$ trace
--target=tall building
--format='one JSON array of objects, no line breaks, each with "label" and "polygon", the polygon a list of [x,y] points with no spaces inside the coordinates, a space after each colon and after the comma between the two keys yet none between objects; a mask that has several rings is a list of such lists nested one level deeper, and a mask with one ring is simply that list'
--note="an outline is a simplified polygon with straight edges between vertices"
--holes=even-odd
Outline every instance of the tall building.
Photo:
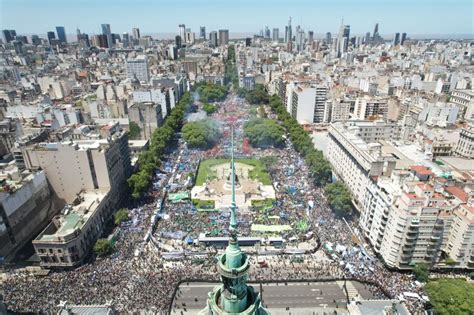
[{"label": "tall building", "polygon": [[217,47],[218,45],[218,35],[216,31],[211,31],[209,35],[210,39],[210,45],[213,47]]},{"label": "tall building", "polygon": [[186,28],[185,24],[179,24],[179,36],[181,37],[182,41],[185,41],[186,37]]},{"label": "tall building", "polygon": [[56,34],[52,31],[48,31],[50,32],[47,32],[47,36],[49,44],[52,45],[52,41],[56,38],[55,35]]},{"label": "tall building", "polygon": [[126,182],[131,173],[131,165],[128,144],[128,137],[126,132],[122,130],[118,122],[104,127],[106,139],[69,141],[59,143],[42,143],[31,146],[22,151],[25,165],[29,169],[43,169],[50,185],[59,199],[67,203],[73,202],[80,191],[92,191],[99,190],[110,193],[113,201],[118,202],[125,198]]},{"label": "tall building", "polygon": [[5,43],[9,43],[14,40],[16,33],[16,31],[14,36],[14,32],[13,34],[12,30],[2,30],[3,39]]},{"label": "tall building", "polygon": [[407,37],[407,33],[402,33],[401,38],[400,45],[401,45],[403,46],[405,42]]},{"label": "tall building", "polygon": [[348,48],[350,33],[350,25],[345,25],[341,24],[341,26],[339,36],[339,43],[340,47],[338,51],[338,55],[339,57],[341,53],[346,52],[347,52]]},{"label": "tall building", "polygon": [[379,27],[378,23],[376,23],[374,29],[372,40],[375,41],[376,41],[376,40],[379,35],[378,31]]},{"label": "tall building", "polygon": [[57,26],[56,29],[57,36],[58,40],[62,43],[67,43],[66,33],[65,31],[65,27],[61,26]]},{"label": "tall building", "polygon": [[205,26],[201,26],[200,29],[200,39],[202,39],[206,40],[206,28]]},{"label": "tall building", "polygon": [[380,118],[386,119],[388,112],[388,102],[386,98],[374,97],[370,97],[366,96],[364,97],[356,99],[354,111],[354,117],[358,119],[365,120],[382,119]]},{"label": "tall building", "polygon": [[259,294],[255,292],[253,288],[246,283],[250,266],[248,258],[246,254],[242,252],[239,246],[237,224],[237,210],[235,194],[235,180],[236,178],[234,160],[234,137],[232,128],[231,151],[231,174],[232,198],[230,210],[230,219],[229,228],[230,236],[229,243],[224,254],[219,257],[217,264],[217,269],[224,284],[215,287],[213,291],[208,294],[207,306],[197,314],[201,315],[241,314],[244,315],[266,315],[270,313],[262,306]]},{"label": "tall building", "polygon": [[308,31],[308,43],[311,44],[314,40],[314,32],[312,31]]},{"label": "tall building", "polygon": [[393,41],[393,45],[395,46],[400,44],[400,33],[395,33],[394,39]]},{"label": "tall building", "polygon": [[128,59],[126,62],[126,69],[127,77],[134,80],[135,76],[139,81],[149,82],[149,73],[148,60],[146,55],[140,55],[133,59]]},{"label": "tall building", "polygon": [[277,28],[273,28],[272,39],[274,42],[278,42],[279,38],[279,29]]},{"label": "tall building", "polygon": [[288,20],[288,24],[285,28],[285,43],[288,43],[292,41],[292,29],[291,22],[291,18],[290,16]]},{"label": "tall building", "polygon": [[181,35],[176,35],[175,38],[175,45],[177,49],[180,49],[182,46],[182,40],[180,36]]},{"label": "tall building", "polygon": [[141,37],[139,28],[133,28],[132,31],[133,38],[136,40],[139,40]]},{"label": "tall building", "polygon": [[35,45],[39,45],[41,44],[41,40],[38,35],[32,35],[31,38],[32,44]]},{"label": "tall building", "polygon": [[299,29],[296,34],[296,48],[298,52],[300,52],[304,50],[304,43],[305,35],[304,30],[300,29]]},{"label": "tall building", "polygon": [[330,32],[327,32],[326,34],[325,41],[327,45],[330,45],[332,42],[332,37]]},{"label": "tall building", "polygon": [[107,48],[113,48],[113,42],[112,35],[111,31],[110,24],[102,24],[101,26],[102,32],[102,36],[103,34],[106,38],[107,44]]},{"label": "tall building", "polygon": [[124,48],[128,48],[130,44],[130,38],[128,33],[126,32],[125,31],[122,35],[122,44]]},{"label": "tall building", "polygon": [[265,26],[264,37],[266,39],[270,39],[271,37],[270,30],[268,26]]},{"label": "tall building", "polygon": [[228,45],[229,41],[229,31],[226,29],[223,29],[219,30],[219,46],[221,46]]}]

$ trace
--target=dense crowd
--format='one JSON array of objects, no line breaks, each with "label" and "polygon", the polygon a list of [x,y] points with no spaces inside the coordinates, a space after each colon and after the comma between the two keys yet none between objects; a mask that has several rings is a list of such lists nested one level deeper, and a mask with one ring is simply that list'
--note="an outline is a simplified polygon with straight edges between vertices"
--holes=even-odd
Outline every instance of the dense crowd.
[{"label": "dense crowd", "polygon": [[[96,260],[72,271],[53,272],[43,277],[34,277],[25,273],[10,272],[3,286],[7,306],[13,311],[52,312],[61,300],[79,304],[103,304],[110,300],[120,312],[148,311],[164,315],[172,303],[172,294],[179,281],[186,279],[219,280],[214,261],[215,250],[203,249],[207,254],[197,264],[195,259],[184,259],[177,261],[164,260],[157,243],[174,244],[173,235],[182,240],[185,236],[195,238],[202,232],[226,235],[228,218],[225,214],[207,213],[198,213],[189,200],[178,203],[167,202],[166,193],[190,189],[189,174],[195,172],[201,158],[218,154],[226,154],[229,147],[228,138],[223,137],[217,147],[207,151],[189,150],[184,143],[179,142],[179,148],[168,154],[155,175],[154,183],[148,192],[129,213],[130,220],[122,224],[115,251],[111,256]],[[315,186],[308,177],[308,170],[303,160],[289,144],[285,149],[251,149],[253,157],[277,156],[279,163],[270,167],[269,171],[277,191],[277,201],[267,215],[278,216],[280,224],[291,224],[296,231],[294,222],[308,221],[307,230],[312,230],[322,245],[330,244],[337,249],[329,260],[317,261],[309,254],[304,255],[303,262],[291,262],[291,256],[280,255],[266,268],[257,268],[253,258],[254,267],[250,272],[250,280],[268,281],[279,280],[353,278],[371,282],[377,286],[368,286],[376,298],[384,295],[378,287],[383,288],[389,297],[396,298],[406,291],[422,293],[422,289],[416,285],[411,276],[390,271],[377,261],[368,248],[362,248],[360,239],[355,243],[352,231],[357,230],[353,221],[346,222],[335,217],[327,205],[321,189]],[[228,107],[223,106],[219,112],[214,114],[214,118],[227,124],[232,121],[236,126],[236,143],[243,143],[242,126],[248,117],[248,108],[238,107],[229,102]],[[150,243],[143,239],[150,229],[150,222],[162,197],[165,201]],[[239,234],[245,236],[250,234],[249,222],[251,218],[246,215],[239,218]],[[419,301],[407,301],[411,311],[423,309]],[[236,152],[243,154],[247,149],[239,145]],[[283,235],[286,239],[296,235],[294,231]],[[232,112],[237,113],[230,118]]]}]

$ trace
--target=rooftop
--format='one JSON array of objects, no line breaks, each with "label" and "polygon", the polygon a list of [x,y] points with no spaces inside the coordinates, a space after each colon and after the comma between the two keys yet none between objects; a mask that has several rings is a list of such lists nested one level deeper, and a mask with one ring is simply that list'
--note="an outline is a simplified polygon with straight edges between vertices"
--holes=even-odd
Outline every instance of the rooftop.
[{"label": "rooftop", "polygon": [[83,192],[81,195],[81,202],[75,206],[67,205],[63,210],[63,214],[53,220],[53,223],[57,229],[50,229],[46,228],[36,239],[36,241],[63,241],[67,236],[72,234],[76,230],[80,230],[87,222],[99,206],[107,194],[106,192],[96,191],[91,192]]}]

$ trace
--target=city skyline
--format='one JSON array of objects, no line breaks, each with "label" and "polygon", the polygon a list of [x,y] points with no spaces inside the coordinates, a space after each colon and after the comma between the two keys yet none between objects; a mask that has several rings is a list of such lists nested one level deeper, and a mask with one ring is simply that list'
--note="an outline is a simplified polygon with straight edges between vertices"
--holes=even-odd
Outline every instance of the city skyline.
[{"label": "city skyline", "polygon": [[[253,34],[257,33],[266,26],[284,28],[289,15],[293,18],[293,26],[300,25],[305,31],[313,30],[315,35],[338,31],[342,17],[345,24],[351,25],[351,33],[362,34],[373,29],[373,25],[379,22],[381,35],[405,31],[411,35],[468,35],[473,33],[473,23],[472,18],[473,6],[471,1],[459,0],[449,2],[420,0],[416,1],[391,1],[382,4],[372,0],[354,3],[345,0],[312,2],[305,0],[294,1],[291,5],[282,1],[261,1],[255,4],[246,0],[237,4],[216,0],[207,0],[198,2],[182,1],[177,2],[140,0],[134,2],[135,6],[129,6],[127,1],[105,1],[98,3],[88,0],[79,1],[67,4],[68,10],[64,10],[64,2],[56,0],[50,0],[38,2],[27,0],[2,0],[1,5],[1,29],[16,29],[19,34],[42,34],[55,29],[56,26],[64,26],[68,35],[74,35],[77,27],[84,33],[97,34],[101,33],[100,25],[104,23],[110,24],[113,33],[131,32],[132,28],[138,27],[143,34],[172,34],[178,32],[178,23],[183,23],[198,34],[200,25],[205,25],[208,31],[222,29],[229,29],[230,33]],[[246,16],[246,19],[230,19],[226,12],[232,12],[232,16]],[[180,15],[166,13],[179,10]],[[111,14],[105,15],[96,13],[105,11]],[[316,10],[305,10],[312,6]],[[22,23],[17,23],[21,17]]]}]

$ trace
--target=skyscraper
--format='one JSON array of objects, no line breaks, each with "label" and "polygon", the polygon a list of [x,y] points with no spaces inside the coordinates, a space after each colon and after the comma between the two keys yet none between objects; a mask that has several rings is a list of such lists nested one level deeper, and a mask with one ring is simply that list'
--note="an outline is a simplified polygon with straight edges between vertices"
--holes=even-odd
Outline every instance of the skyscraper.
[{"label": "skyscraper", "polygon": [[56,38],[55,35],[56,34],[52,31],[48,31],[50,32],[47,32],[47,35],[48,41],[50,45],[52,44],[52,40]]},{"label": "skyscraper", "polygon": [[304,47],[304,42],[305,34],[303,29],[298,29],[297,33],[296,34],[296,48],[298,52],[299,52],[303,51]]},{"label": "skyscraper", "polygon": [[122,43],[124,48],[128,48],[130,43],[130,38],[128,33],[126,32],[125,31],[122,35]]},{"label": "skyscraper", "polygon": [[311,44],[314,40],[314,32],[312,31],[308,31],[308,42]]},{"label": "skyscraper", "polygon": [[288,24],[285,28],[285,42],[287,43],[292,41],[292,32],[291,21],[291,17],[289,17],[288,22]]},{"label": "skyscraper", "polygon": [[2,30],[3,40],[4,38],[5,43],[9,43],[14,39],[14,35],[12,34],[11,30]]},{"label": "skyscraper", "polygon": [[400,45],[404,45],[404,43],[407,37],[407,33],[402,33],[401,38]]},{"label": "skyscraper", "polygon": [[204,39],[205,41],[206,37],[206,28],[205,26],[201,26],[200,29],[200,39]]},{"label": "skyscraper", "polygon": [[341,24],[339,36],[339,43],[340,47],[338,50],[338,58],[342,52],[347,52],[348,48],[349,39],[350,33],[350,25],[343,25],[343,21]]},{"label": "skyscraper", "polygon": [[393,41],[393,45],[395,46],[400,44],[400,33],[395,33],[394,39]]},{"label": "skyscraper", "polygon": [[181,35],[176,35],[175,38],[175,45],[177,49],[180,49],[182,46],[182,40],[180,36]]},{"label": "skyscraper", "polygon": [[378,34],[379,27],[378,23],[376,23],[374,29],[373,38],[372,36],[372,41],[375,45],[376,44],[379,42],[379,32]]},{"label": "skyscraper", "polygon": [[325,40],[327,45],[330,45],[332,41],[332,37],[330,32],[328,32],[327,31]]},{"label": "skyscraper", "polygon": [[268,26],[265,26],[265,30],[264,35],[265,39],[270,39],[271,37],[270,30]]},{"label": "skyscraper", "polygon": [[279,38],[279,29],[277,28],[273,28],[272,40],[275,42],[278,42]]},{"label": "skyscraper", "polygon": [[180,36],[182,41],[185,41],[186,36],[185,32],[186,34],[186,29],[185,24],[179,24],[179,36]]},{"label": "skyscraper", "polygon": [[62,26],[56,26],[56,31],[58,40],[62,43],[67,43],[65,28]]},{"label": "skyscraper", "polygon": [[110,24],[103,24],[101,25],[102,31],[102,35],[105,35],[107,42],[107,46],[108,48],[112,48],[113,46],[112,34],[111,31]]},{"label": "skyscraper", "polygon": [[370,44],[371,39],[370,32],[367,32],[365,38],[365,42],[363,42],[367,45]]},{"label": "skyscraper", "polygon": [[217,47],[218,45],[218,36],[216,31],[211,31],[209,35],[210,39],[210,45],[213,47]]},{"label": "skyscraper", "polygon": [[256,293],[253,288],[246,283],[250,266],[247,255],[241,251],[237,235],[238,233],[237,229],[238,225],[237,216],[237,210],[235,194],[236,178],[234,158],[234,131],[232,126],[231,133],[231,176],[232,195],[230,211],[230,220],[229,227],[230,237],[229,242],[224,254],[220,256],[217,265],[217,269],[221,277],[223,284],[215,287],[213,291],[209,293],[206,308],[197,314],[202,315],[235,314],[258,315],[268,315],[269,313],[261,304],[260,294]]},{"label": "skyscraper", "polygon": [[132,34],[133,38],[137,40],[140,39],[140,32],[139,28],[133,28],[132,30]]},{"label": "skyscraper", "polygon": [[223,30],[219,30],[219,46],[223,46],[228,44],[229,42],[229,31],[226,29],[221,29]]}]

